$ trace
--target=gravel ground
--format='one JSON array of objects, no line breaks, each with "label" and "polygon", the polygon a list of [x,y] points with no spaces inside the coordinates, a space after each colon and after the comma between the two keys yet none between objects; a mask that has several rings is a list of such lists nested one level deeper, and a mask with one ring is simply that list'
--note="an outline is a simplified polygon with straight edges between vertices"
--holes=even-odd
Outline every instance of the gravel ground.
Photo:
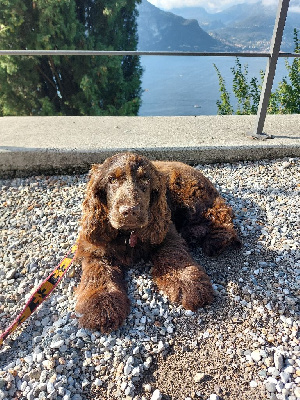
[{"label": "gravel ground", "polygon": [[[300,399],[300,346],[298,337],[299,317],[298,311],[300,262],[299,241],[299,159],[281,160],[198,166],[216,185],[235,211],[237,228],[240,232],[244,245],[240,251],[230,251],[217,258],[205,258],[199,249],[193,255],[206,269],[213,281],[216,299],[213,304],[194,313],[173,305],[161,294],[155,292],[150,277],[151,265],[141,264],[128,271],[127,278],[132,307],[125,326],[110,335],[80,329],[74,311],[74,288],[78,283],[81,268],[75,266],[50,297],[21,328],[6,340],[0,351],[0,399],[40,399],[75,400],[88,399],[183,400],[196,399],[223,400],[276,399],[293,400]],[[1,180],[0,219],[2,245],[0,251],[0,330],[6,328],[23,307],[33,290],[53,269],[76,239],[87,175],[68,176],[37,176],[21,179]]]}]

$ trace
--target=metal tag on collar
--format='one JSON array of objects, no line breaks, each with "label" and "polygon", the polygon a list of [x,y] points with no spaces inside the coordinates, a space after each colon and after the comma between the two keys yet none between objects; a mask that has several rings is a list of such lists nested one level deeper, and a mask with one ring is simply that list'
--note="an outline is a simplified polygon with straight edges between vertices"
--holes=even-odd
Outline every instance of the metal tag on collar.
[{"label": "metal tag on collar", "polygon": [[132,246],[132,248],[136,246],[137,242],[137,238],[138,240],[136,233],[135,235],[134,231],[131,231],[131,232],[129,240],[129,244],[131,248]]}]

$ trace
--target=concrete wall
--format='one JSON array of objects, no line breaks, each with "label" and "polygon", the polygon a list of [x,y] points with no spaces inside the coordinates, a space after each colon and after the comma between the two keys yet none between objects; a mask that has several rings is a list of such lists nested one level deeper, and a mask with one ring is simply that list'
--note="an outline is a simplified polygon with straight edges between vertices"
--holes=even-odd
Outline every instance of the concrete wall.
[{"label": "concrete wall", "polygon": [[245,134],[252,131],[255,121],[255,116],[140,117],[0,117],[0,176],[24,175],[45,172],[49,173],[81,171],[87,170],[92,163],[100,163],[109,155],[122,151],[137,151],[153,159],[161,159],[178,160],[192,164],[199,163],[228,162],[240,160],[253,160],[300,156],[300,115],[267,115],[264,132],[275,137],[264,141],[253,139]]}]

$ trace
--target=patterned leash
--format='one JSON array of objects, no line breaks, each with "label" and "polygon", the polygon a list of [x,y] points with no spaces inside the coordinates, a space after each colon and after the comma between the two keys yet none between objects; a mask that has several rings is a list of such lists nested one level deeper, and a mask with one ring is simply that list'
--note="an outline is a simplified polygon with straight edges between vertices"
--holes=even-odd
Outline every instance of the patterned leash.
[{"label": "patterned leash", "polygon": [[38,307],[52,292],[59,283],[65,274],[72,263],[75,257],[77,248],[77,244],[74,244],[71,249],[60,263],[42,283],[38,287],[28,301],[22,311],[0,337],[0,346],[3,344],[4,340],[22,324]]}]

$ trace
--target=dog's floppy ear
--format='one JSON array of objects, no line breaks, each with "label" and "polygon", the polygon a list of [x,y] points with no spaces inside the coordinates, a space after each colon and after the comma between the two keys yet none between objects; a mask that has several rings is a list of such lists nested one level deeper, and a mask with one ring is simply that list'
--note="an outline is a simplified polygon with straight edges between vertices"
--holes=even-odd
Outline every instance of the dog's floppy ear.
[{"label": "dog's floppy ear", "polygon": [[166,178],[153,166],[151,177],[151,188],[149,218],[149,222],[147,226],[141,230],[141,240],[150,240],[150,244],[160,244],[164,239],[168,231],[171,220],[171,212],[167,203],[166,192]]},{"label": "dog's floppy ear", "polygon": [[83,214],[81,222],[82,232],[88,242],[95,244],[99,244],[103,242],[111,241],[117,234],[117,233],[108,222],[108,211],[106,201],[106,190],[105,171],[102,164],[96,164],[92,166],[90,173],[90,179],[87,185],[87,189],[85,199],[83,203]]}]

